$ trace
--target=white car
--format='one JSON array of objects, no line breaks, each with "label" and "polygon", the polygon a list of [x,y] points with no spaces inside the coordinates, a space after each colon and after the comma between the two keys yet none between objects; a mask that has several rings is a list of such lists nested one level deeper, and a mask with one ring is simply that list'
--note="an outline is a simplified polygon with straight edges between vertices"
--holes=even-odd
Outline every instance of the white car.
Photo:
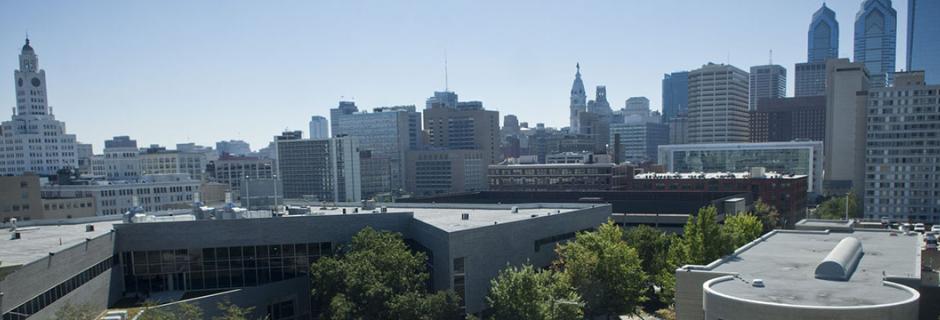
[{"label": "white car", "polygon": [[912,231],[912,225],[909,223],[903,223],[898,226],[898,230],[902,232]]},{"label": "white car", "polygon": [[916,223],[915,225],[914,223],[913,231],[922,233],[926,231],[925,226],[923,223]]},{"label": "white car", "polygon": [[940,225],[933,225],[931,228],[931,232],[934,233],[940,234]]}]

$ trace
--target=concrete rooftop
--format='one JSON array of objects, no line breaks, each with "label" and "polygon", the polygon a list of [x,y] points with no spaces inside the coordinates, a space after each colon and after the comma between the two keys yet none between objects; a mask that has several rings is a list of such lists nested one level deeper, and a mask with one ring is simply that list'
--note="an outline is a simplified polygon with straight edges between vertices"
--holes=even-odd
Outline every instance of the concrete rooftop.
[{"label": "concrete rooftop", "polygon": [[[903,301],[912,297],[911,292],[883,285],[883,277],[919,278],[920,244],[919,236],[900,234],[892,237],[890,232],[856,230],[851,232],[799,231],[779,231],[769,235],[755,245],[737,253],[714,267],[711,271],[735,273],[748,282],[735,280],[716,283],[712,288],[717,292],[740,298],[773,303],[813,306],[859,306],[884,304]],[[849,281],[835,281],[815,279],[815,268],[844,237],[856,237],[862,244],[864,253]],[[762,279],[766,285],[762,288],[754,287],[748,283],[754,279]]]},{"label": "concrete rooftop", "polygon": [[[23,265],[37,260],[47,255],[51,252],[57,252],[83,242],[88,238],[94,238],[107,233],[111,231],[114,224],[121,223],[120,216],[116,220],[88,223],[53,225],[30,226],[18,228],[22,238],[12,241],[13,232],[8,228],[0,229],[0,267],[15,265]],[[89,224],[94,226],[94,231],[86,232],[84,227]]]}]

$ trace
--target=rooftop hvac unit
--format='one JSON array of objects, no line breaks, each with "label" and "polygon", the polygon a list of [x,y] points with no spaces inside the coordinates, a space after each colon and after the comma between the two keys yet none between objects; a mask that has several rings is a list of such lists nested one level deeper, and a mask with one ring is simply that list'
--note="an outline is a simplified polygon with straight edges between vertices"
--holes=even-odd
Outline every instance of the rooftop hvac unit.
[{"label": "rooftop hvac unit", "polygon": [[379,209],[382,210],[379,212],[383,213],[387,213],[387,209],[389,209],[385,206],[383,206]]},{"label": "rooftop hvac unit", "polygon": [[461,220],[469,220],[469,215],[470,217],[469,213],[462,213],[461,216]]},{"label": "rooftop hvac unit", "polygon": [[518,213],[519,211],[519,210],[518,206],[512,206],[511,209],[511,213]]},{"label": "rooftop hvac unit", "polygon": [[90,225],[90,224],[85,226],[85,231],[88,232],[93,232],[95,230],[94,225]]},{"label": "rooftop hvac unit", "polygon": [[21,233],[19,232],[14,232],[12,235],[11,240],[16,240],[21,239]]}]

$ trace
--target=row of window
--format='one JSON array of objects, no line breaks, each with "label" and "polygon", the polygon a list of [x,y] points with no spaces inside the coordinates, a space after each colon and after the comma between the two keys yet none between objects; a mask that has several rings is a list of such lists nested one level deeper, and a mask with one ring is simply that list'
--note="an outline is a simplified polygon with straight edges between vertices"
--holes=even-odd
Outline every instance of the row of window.
[{"label": "row of window", "polygon": [[105,272],[111,269],[116,260],[109,256],[108,258],[85,270],[77,275],[28,301],[9,312],[3,314],[2,320],[24,320],[71,292]]}]

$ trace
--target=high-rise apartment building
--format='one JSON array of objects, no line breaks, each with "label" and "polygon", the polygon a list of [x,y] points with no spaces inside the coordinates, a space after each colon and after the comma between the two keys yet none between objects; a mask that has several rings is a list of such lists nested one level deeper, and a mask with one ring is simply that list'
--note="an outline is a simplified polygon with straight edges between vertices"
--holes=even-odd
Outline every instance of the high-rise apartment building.
[{"label": "high-rise apartment building", "polygon": [[822,7],[813,14],[808,33],[808,55],[807,62],[813,63],[824,62],[829,59],[838,58],[839,52],[839,25],[836,19],[836,14],[823,3]]},{"label": "high-rise apartment building", "polygon": [[456,108],[452,108],[444,106],[434,106],[424,111],[424,128],[428,136],[428,144],[433,147],[455,150],[470,150],[477,149],[482,151],[486,156],[487,164],[496,163],[502,160],[499,148],[499,111],[484,110],[481,102],[475,101],[459,102]]},{"label": "high-rise apartment building", "polygon": [[580,66],[579,63],[575,65],[577,70],[570,94],[569,117],[569,123],[571,132],[578,132],[578,113],[581,112],[587,111],[587,98],[580,72]]},{"label": "high-rise apartment building", "polygon": [[940,151],[940,85],[925,85],[925,74],[921,71],[896,73],[894,86],[871,89],[868,96],[867,123],[866,177],[865,216],[871,219],[886,217],[902,221],[915,221],[940,224]]},{"label": "high-rise apartment building", "polygon": [[710,63],[689,73],[689,106],[688,110],[689,120],[688,133],[689,143],[704,143],[749,142],[749,134],[748,94],[749,86],[749,76],[747,72],[730,65]]},{"label": "high-rise apartment building", "polygon": [[787,80],[786,76],[787,72],[786,68],[779,65],[764,65],[762,66],[755,66],[750,68],[749,93],[749,110],[754,112],[758,107],[759,99],[764,98],[781,98],[786,96],[786,84]]},{"label": "high-rise apartment building", "polygon": [[329,130],[329,121],[325,117],[321,116],[312,116],[309,125],[309,134],[311,139],[325,139],[330,137]]},{"label": "high-rise apartment building", "polygon": [[56,120],[48,104],[45,71],[39,68],[38,57],[27,38],[19,56],[19,69],[14,71],[14,82],[16,101],[16,111],[11,120],[0,123],[0,175],[20,175],[26,172],[31,172],[41,175],[54,175],[59,169],[67,167],[78,168],[78,162],[75,135],[66,133],[65,123]]},{"label": "high-rise apartment building", "polygon": [[367,198],[375,194],[399,190],[404,187],[404,160],[405,154],[419,138],[421,125],[420,120],[421,114],[415,110],[415,106],[399,106],[375,108],[372,113],[365,112],[345,113],[330,111],[337,116],[331,119],[335,129],[333,135],[350,137],[356,139],[358,143],[359,151],[368,151],[368,158],[367,168],[383,169],[379,171],[362,171],[363,174],[374,174],[368,178],[376,180],[375,173],[382,172],[381,183],[371,185],[377,188],[362,188],[363,195]]},{"label": "high-rise apartment building", "polygon": [[338,137],[327,139],[304,139],[288,137],[281,137],[276,140],[278,177],[281,181],[283,197],[298,199],[303,198],[317,201],[340,202],[355,202],[361,200],[361,181],[358,145],[357,139],[348,137]]},{"label": "high-rise apartment building", "polygon": [[832,59],[827,62],[826,107],[825,145],[826,151],[824,188],[828,194],[844,194],[852,190],[857,196],[862,196],[864,188],[866,125],[866,102],[869,85],[869,75],[864,63],[858,62],[851,62],[847,59]]},{"label": "high-rise apartment building", "polygon": [[662,83],[663,120],[666,122],[680,114],[687,112],[689,99],[688,92],[688,77],[689,73],[685,71],[680,71],[669,74],[665,74]]},{"label": "high-rise apartment building", "polygon": [[826,109],[826,98],[822,96],[810,96],[808,97],[776,98],[764,98],[760,100],[760,105],[757,110],[751,111],[750,130],[751,142],[766,142],[804,140],[815,141],[825,141]]},{"label": "high-rise apartment building", "polygon": [[940,2],[933,0],[908,0],[908,15],[907,50],[906,63],[908,71],[925,71],[926,84],[940,84],[940,47],[940,25],[937,21],[937,17],[940,17]]},{"label": "high-rise apartment building", "polygon": [[897,13],[892,7],[892,0],[864,0],[855,18],[854,53],[854,62],[859,62],[864,64],[870,75],[872,87],[883,87],[891,82],[891,75],[895,70],[897,27]]}]

